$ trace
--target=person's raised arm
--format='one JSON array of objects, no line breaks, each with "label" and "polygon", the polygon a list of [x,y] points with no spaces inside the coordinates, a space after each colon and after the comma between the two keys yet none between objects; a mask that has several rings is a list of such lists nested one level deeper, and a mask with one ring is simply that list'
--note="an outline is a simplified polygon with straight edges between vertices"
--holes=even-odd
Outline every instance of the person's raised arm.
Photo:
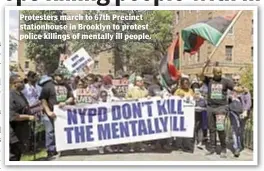
[{"label": "person's raised arm", "polygon": [[206,78],[204,74],[204,73],[210,62],[210,60],[207,60],[202,69],[200,74],[199,75],[201,81],[204,81]]}]

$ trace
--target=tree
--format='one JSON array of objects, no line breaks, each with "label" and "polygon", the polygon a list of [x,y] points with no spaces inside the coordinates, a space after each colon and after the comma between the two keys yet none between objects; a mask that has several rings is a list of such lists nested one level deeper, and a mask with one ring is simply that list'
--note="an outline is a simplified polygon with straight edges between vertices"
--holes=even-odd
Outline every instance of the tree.
[{"label": "tree", "polygon": [[[248,89],[249,89],[250,92],[252,96],[253,94],[253,67],[252,65],[248,65],[242,72],[241,80],[241,84]],[[252,97],[253,99],[253,96]]]},{"label": "tree", "polygon": [[17,43],[13,42],[14,41],[9,40],[9,57],[12,57],[13,53],[15,53],[17,49],[17,45],[18,47]]},{"label": "tree", "polygon": [[109,25],[117,25],[121,27],[124,25],[131,25],[135,24],[140,25],[148,24],[148,30],[132,30],[118,31],[112,28],[107,30],[77,30],[72,33],[90,34],[107,33],[114,35],[119,32],[122,32],[124,36],[124,34],[137,34],[142,33],[149,34],[152,39],[150,40],[129,40],[125,41],[124,39],[102,40],[77,40],[72,43],[74,50],[84,47],[91,55],[96,55],[104,51],[112,51],[114,55],[114,61],[115,71],[123,71],[125,66],[131,70],[141,71],[146,69],[153,70],[154,63],[160,60],[161,55],[165,55],[167,49],[172,39],[172,20],[173,16],[171,11],[129,11],[85,11],[84,14],[94,16],[98,14],[111,16],[112,14],[123,15],[121,16],[130,15],[143,15],[143,20],[136,21],[116,20],[111,20],[97,21],[93,20],[85,21],[80,21],[84,25],[92,25],[96,24]]},{"label": "tree", "polygon": [[[44,70],[46,70],[44,72],[52,73],[58,66],[60,53],[59,48],[63,46],[65,42],[61,39],[58,39],[53,38],[49,39],[27,39],[25,40],[26,46],[26,56],[30,59],[36,62],[40,65],[44,66]],[[43,15],[52,16],[57,16],[58,20],[27,20],[23,20],[23,24],[30,25],[30,24],[39,25],[49,24],[50,25],[66,25],[66,21],[59,20],[59,18],[62,15],[66,15],[60,10],[29,10],[25,11],[22,11],[23,14],[29,16],[45,16]],[[66,30],[47,30],[49,31],[43,30],[24,30],[24,34],[29,34],[29,33],[45,35],[43,34],[48,33],[61,35],[66,34]],[[44,71],[39,71],[39,72],[43,72]]]}]

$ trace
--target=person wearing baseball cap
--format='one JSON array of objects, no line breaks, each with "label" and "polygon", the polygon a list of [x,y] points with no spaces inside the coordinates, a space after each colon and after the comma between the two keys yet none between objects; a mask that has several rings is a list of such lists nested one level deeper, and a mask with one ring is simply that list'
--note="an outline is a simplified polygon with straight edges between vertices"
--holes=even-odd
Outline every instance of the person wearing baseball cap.
[{"label": "person wearing baseball cap", "polygon": [[48,81],[42,83],[42,90],[39,98],[41,101],[44,109],[45,115],[43,119],[44,127],[45,125],[46,137],[46,146],[48,155],[48,159],[58,154],[56,150],[55,140],[54,127],[54,118],[56,118],[56,115],[53,110],[55,105],[57,105],[61,108],[62,108],[66,105],[71,105],[74,101],[73,94],[71,89],[69,85],[65,83],[64,79],[65,73],[63,69],[59,68],[54,72],[53,76],[53,80],[46,80]]}]

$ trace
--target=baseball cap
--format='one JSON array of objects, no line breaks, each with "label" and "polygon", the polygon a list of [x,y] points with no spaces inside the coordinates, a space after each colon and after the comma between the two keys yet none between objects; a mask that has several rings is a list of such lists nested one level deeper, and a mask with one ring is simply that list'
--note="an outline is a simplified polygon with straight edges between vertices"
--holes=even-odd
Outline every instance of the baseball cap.
[{"label": "baseball cap", "polygon": [[138,81],[143,81],[143,78],[140,76],[136,76],[135,80]]}]

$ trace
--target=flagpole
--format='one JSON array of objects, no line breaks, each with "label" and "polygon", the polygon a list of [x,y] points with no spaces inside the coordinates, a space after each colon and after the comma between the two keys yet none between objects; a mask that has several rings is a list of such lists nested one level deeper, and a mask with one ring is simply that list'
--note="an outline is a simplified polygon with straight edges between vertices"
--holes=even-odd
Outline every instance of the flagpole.
[{"label": "flagpole", "polygon": [[241,9],[238,13],[227,28],[222,36],[216,45],[214,49],[211,53],[209,57],[208,56],[208,60],[212,60],[211,59],[215,53],[219,46],[221,44],[225,37],[228,33],[231,28],[232,26],[233,28],[233,26],[241,15],[242,14],[242,10]]},{"label": "flagpole", "polygon": [[181,73],[182,69],[182,58],[183,52],[182,45],[182,41],[181,30],[178,35],[179,37],[179,70]]}]

